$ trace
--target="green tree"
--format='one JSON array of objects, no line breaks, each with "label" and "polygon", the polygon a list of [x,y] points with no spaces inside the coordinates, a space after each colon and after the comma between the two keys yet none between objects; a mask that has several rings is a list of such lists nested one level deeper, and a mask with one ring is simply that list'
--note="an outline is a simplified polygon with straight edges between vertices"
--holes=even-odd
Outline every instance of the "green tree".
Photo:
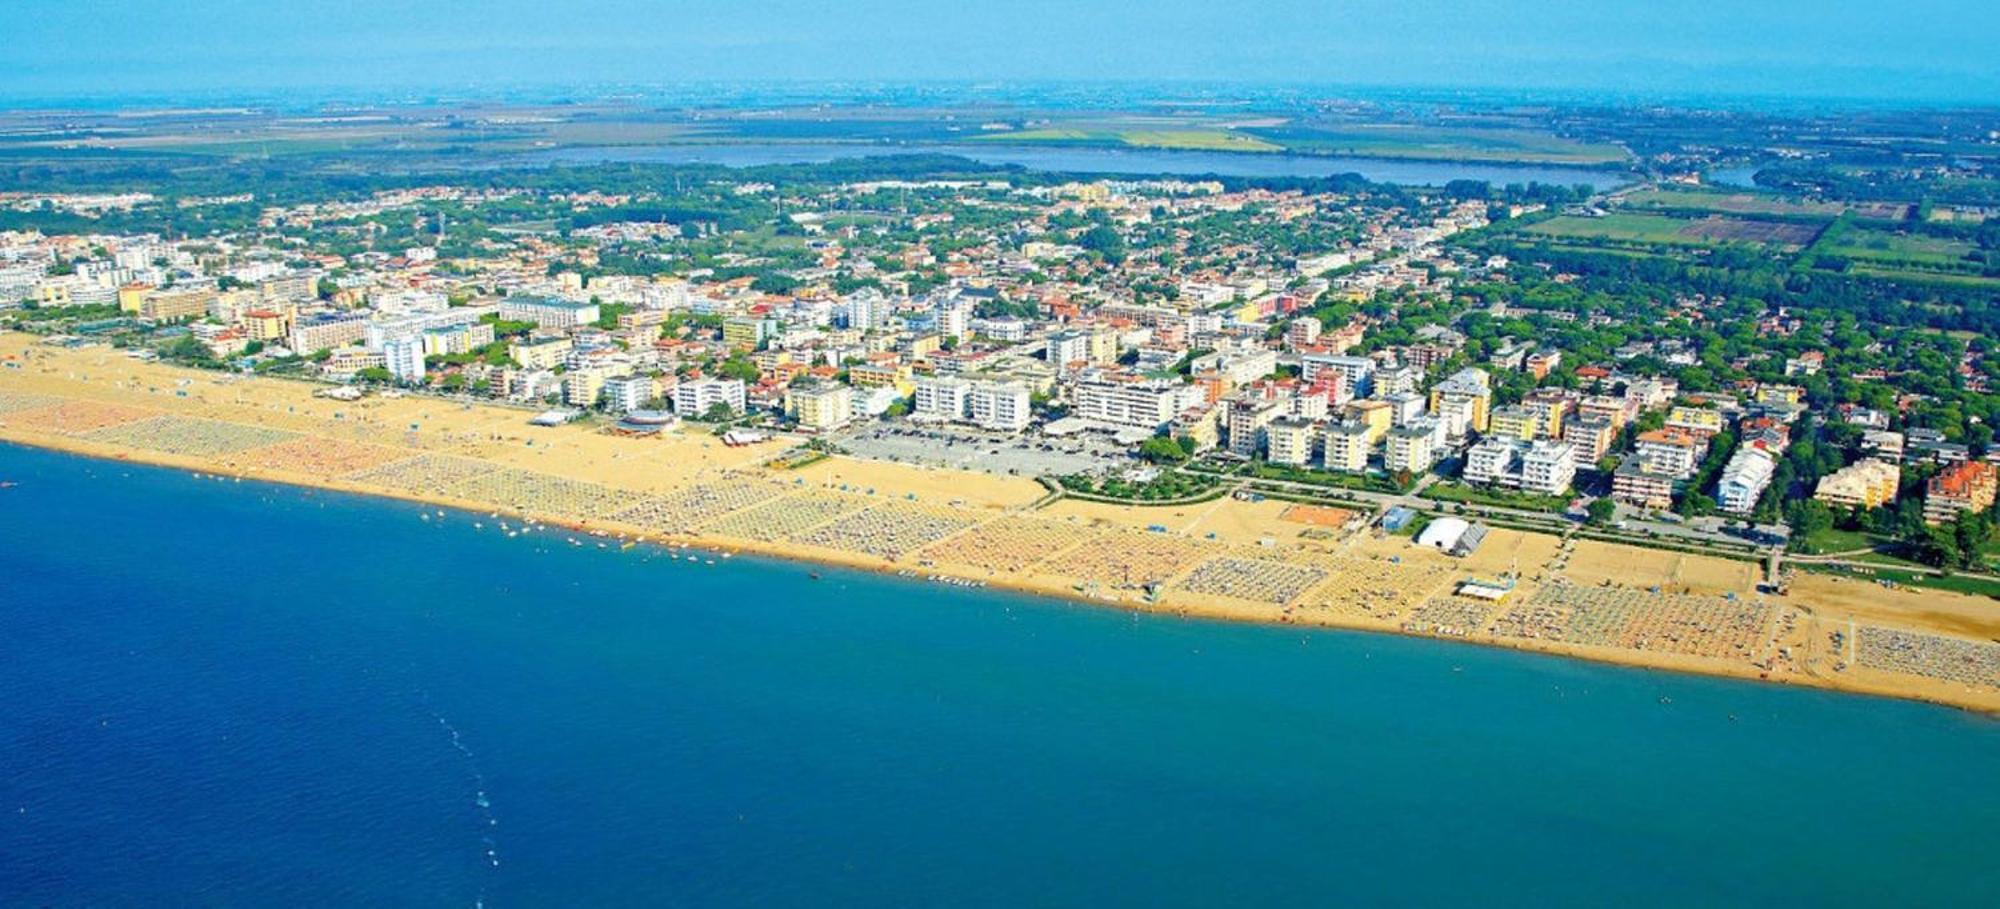
[{"label": "green tree", "polygon": [[1139,452],[1140,456],[1156,464],[1177,464],[1187,461],[1189,453],[1178,440],[1165,436],[1156,436],[1146,440],[1140,445]]}]

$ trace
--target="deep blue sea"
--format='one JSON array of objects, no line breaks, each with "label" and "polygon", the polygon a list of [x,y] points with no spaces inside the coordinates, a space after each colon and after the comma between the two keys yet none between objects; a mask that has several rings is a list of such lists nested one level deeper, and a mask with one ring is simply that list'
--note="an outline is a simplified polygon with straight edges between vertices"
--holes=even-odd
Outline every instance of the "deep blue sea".
[{"label": "deep blue sea", "polygon": [[742,558],[695,566],[646,550],[574,548],[553,537],[506,539],[481,515],[421,521],[419,506],[1,447],[0,546],[0,905],[1051,905],[2000,906],[2000,722],[1912,703],[1622,669],[1436,641],[1175,620],[906,580]]}]

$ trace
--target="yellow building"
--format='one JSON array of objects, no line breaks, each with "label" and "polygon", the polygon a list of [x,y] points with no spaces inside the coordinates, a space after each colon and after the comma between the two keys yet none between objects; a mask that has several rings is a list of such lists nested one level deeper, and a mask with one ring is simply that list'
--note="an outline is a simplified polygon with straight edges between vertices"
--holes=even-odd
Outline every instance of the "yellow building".
[{"label": "yellow building", "polygon": [[553,369],[563,364],[574,345],[570,338],[550,337],[517,342],[509,345],[509,353],[513,360],[528,369]]},{"label": "yellow building", "polygon": [[892,387],[900,394],[908,396],[914,389],[913,375],[909,365],[901,363],[871,363],[853,365],[849,370],[849,382],[856,388]]},{"label": "yellow building", "polygon": [[1352,420],[1366,427],[1365,441],[1371,447],[1381,442],[1393,425],[1394,407],[1387,402],[1371,399],[1352,402],[1348,407],[1348,414]]},{"label": "yellow building", "polygon": [[838,429],[849,424],[853,417],[853,390],[848,386],[836,384],[824,384],[791,388],[787,394],[788,408],[797,420],[800,429],[809,432],[822,432]]},{"label": "yellow building", "polygon": [[1571,444],[1578,460],[1578,467],[1590,467],[1607,454],[1617,438],[1618,430],[1611,421],[1602,419],[1579,419],[1568,422],[1564,429],[1562,440]]},{"label": "yellow building", "polygon": [[141,302],[138,314],[140,318],[155,322],[174,322],[200,318],[207,315],[210,302],[216,295],[214,291],[186,291],[162,290],[146,294]]},{"label": "yellow building", "polygon": [[723,322],[723,342],[732,347],[757,347],[765,338],[765,321],[752,317],[730,317]]},{"label": "yellow building", "polygon": [[1337,423],[1326,431],[1323,462],[1326,469],[1339,472],[1358,473],[1365,471],[1369,453],[1373,447],[1369,437],[1369,427],[1358,423]]},{"label": "yellow building", "polygon": [[1513,438],[1523,441],[1532,441],[1542,434],[1545,423],[1544,418],[1529,408],[1517,405],[1499,408],[1491,412],[1487,432],[1488,436]]},{"label": "yellow building", "polygon": [[290,334],[292,327],[292,319],[288,313],[276,310],[258,309],[244,313],[242,323],[246,336],[253,342],[267,342],[281,340]]},{"label": "yellow building", "polygon": [[1670,410],[1665,423],[1667,427],[1681,429],[1705,439],[1710,439],[1722,431],[1724,421],[1721,412],[1712,409],[1682,406],[1676,406]]},{"label": "yellow building", "polygon": [[1118,360],[1118,332],[1109,328],[1102,328],[1090,333],[1088,337],[1089,345],[1089,359],[1096,363],[1110,363]]},{"label": "yellow building", "polygon": [[151,292],[153,288],[144,284],[129,284],[119,288],[117,295],[119,307],[122,312],[135,315],[140,313],[147,294]]},{"label": "yellow building", "polygon": [[1536,415],[1541,422],[1540,432],[1543,439],[1562,439],[1564,431],[1567,415],[1571,407],[1571,401],[1555,399],[1525,400],[1522,405]]},{"label": "yellow building", "polygon": [[1759,403],[1774,404],[1796,405],[1802,400],[1803,390],[1798,386],[1772,384],[1760,386],[1756,393],[1756,399]]},{"label": "yellow building", "polygon": [[935,333],[918,336],[910,339],[907,344],[907,354],[912,359],[924,359],[942,348],[942,337]]},{"label": "yellow building", "polygon": [[596,405],[602,395],[606,380],[609,376],[604,370],[585,368],[570,371],[562,376],[563,402],[576,407],[591,407]]},{"label": "yellow building", "polygon": [[1445,413],[1448,403],[1465,407],[1468,427],[1473,431],[1484,432],[1488,430],[1491,399],[1490,377],[1482,370],[1475,368],[1466,368],[1439,382],[1432,387],[1429,400],[1430,410],[1435,413]]},{"label": "yellow building", "polygon": [[1814,498],[1831,505],[1854,508],[1871,509],[1895,501],[1900,481],[1900,471],[1897,466],[1876,459],[1865,459],[1821,478],[1816,488]]}]

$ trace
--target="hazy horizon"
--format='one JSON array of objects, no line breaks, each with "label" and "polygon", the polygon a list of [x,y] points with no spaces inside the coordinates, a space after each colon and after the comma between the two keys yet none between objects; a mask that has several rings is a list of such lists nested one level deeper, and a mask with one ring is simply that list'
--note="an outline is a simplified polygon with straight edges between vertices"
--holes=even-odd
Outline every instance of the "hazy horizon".
[{"label": "hazy horizon", "polygon": [[1895,6],[1839,0],[1766,0],[1723,12],[1686,0],[1639,3],[1505,0],[1479,3],[1279,0],[1248,11],[1186,1],[1069,3],[1036,0],[971,8],[896,0],[777,0],[752,11],[633,0],[593,0],[555,5],[509,0],[408,5],[371,0],[270,5],[233,0],[191,0],[168,8],[88,0],[28,0],[13,16],[15,63],[0,98],[7,105],[289,96],[380,98],[399,95],[466,97],[713,84],[1136,84],[1301,87],[1602,97],[1756,99],[1985,106],[2000,103],[2000,64],[1987,37],[2000,32],[2000,6],[1957,0],[1919,0]]}]

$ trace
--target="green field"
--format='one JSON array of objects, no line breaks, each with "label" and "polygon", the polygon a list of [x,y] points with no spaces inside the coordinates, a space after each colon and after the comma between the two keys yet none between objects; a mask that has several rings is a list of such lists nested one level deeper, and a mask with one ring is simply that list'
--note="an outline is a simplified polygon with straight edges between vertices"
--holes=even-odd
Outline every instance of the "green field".
[{"label": "green field", "polygon": [[1630,160],[1630,154],[1624,147],[1607,143],[1587,143],[1536,130],[1393,124],[1343,124],[1339,125],[1293,125],[1249,129],[1251,133],[1298,152],[1397,158],[1589,165],[1620,163]]},{"label": "green field", "polygon": [[1685,189],[1654,189],[1634,192],[1622,197],[1626,205],[1632,208],[1701,211],[1727,214],[1833,218],[1843,212],[1845,207],[1837,203],[1796,200],[1768,194]]},{"label": "green field", "polygon": [[991,132],[975,137],[973,141],[1000,143],[1104,145],[1121,145],[1130,147],[1187,150],[1251,152],[1282,152],[1285,148],[1256,137],[1223,129],[1092,129],[1044,128],[1031,130]]},{"label": "green field", "polygon": [[1970,242],[1950,238],[1857,227],[1844,231],[1816,250],[1822,253],[1860,261],[1890,265],[1908,265],[1928,269],[1951,271],[1972,268],[1964,257],[1976,249]]},{"label": "green field", "polygon": [[1712,216],[1700,219],[1641,213],[1620,212],[1597,217],[1568,214],[1522,228],[1524,234],[1560,239],[1626,244],[1681,247],[1711,247],[1724,244],[1738,243],[1797,249],[1810,242],[1820,229],[1817,225]]},{"label": "green field", "polygon": [[1525,233],[1568,239],[1606,239],[1631,242],[1688,245],[1689,241],[1680,234],[1687,221],[1662,215],[1616,213],[1601,217],[1564,215],[1524,228]]}]

